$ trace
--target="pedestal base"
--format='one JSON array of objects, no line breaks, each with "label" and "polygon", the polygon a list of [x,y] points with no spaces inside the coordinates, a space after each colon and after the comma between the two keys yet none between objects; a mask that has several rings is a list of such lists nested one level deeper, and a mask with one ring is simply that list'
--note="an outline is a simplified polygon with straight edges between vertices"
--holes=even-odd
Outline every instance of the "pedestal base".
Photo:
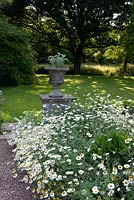
[{"label": "pedestal base", "polygon": [[69,103],[75,100],[75,97],[74,97],[70,95],[64,95],[61,97],[52,97],[48,95],[50,94],[46,95],[42,94],[44,95],[40,95],[40,98],[42,102],[43,108],[43,114],[44,118],[48,116],[59,115],[62,113],[64,113],[65,109],[68,107]]}]

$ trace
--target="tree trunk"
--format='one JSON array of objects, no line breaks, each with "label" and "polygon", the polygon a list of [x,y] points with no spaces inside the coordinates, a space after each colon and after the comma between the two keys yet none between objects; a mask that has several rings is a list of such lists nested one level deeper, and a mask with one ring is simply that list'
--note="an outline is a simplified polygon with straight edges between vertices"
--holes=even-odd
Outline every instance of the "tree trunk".
[{"label": "tree trunk", "polygon": [[123,74],[125,74],[127,69],[128,59],[129,58],[125,57],[123,65]]},{"label": "tree trunk", "polygon": [[73,55],[74,57],[74,73],[76,74],[80,74],[81,69],[81,65],[82,51],[83,51],[82,47],[77,47],[74,51]]}]

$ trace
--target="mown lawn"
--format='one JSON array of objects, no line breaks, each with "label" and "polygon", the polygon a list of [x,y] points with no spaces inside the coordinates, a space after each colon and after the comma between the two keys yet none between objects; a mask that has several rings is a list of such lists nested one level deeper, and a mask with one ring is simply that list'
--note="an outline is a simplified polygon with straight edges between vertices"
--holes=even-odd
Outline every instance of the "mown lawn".
[{"label": "mown lawn", "polygon": [[[61,89],[63,93],[67,93],[71,94],[81,101],[84,105],[85,100],[85,96],[87,93],[91,93],[91,95],[98,93],[107,94],[111,94],[111,97],[121,96],[125,99],[130,99],[128,98],[134,99],[134,77],[126,77],[122,78],[112,77],[94,76],[78,75],[66,75],[65,78],[65,83],[62,87]],[[39,96],[41,94],[45,94],[50,92],[52,87],[48,85],[48,76],[46,75],[38,75],[37,78],[38,78],[38,82],[36,84],[28,86],[10,87],[4,87],[0,88],[3,90],[5,101],[4,99],[4,103],[2,107],[2,115],[5,121],[10,121],[14,119],[12,118],[22,115],[22,112],[26,110],[40,110],[41,108],[41,102]]]}]

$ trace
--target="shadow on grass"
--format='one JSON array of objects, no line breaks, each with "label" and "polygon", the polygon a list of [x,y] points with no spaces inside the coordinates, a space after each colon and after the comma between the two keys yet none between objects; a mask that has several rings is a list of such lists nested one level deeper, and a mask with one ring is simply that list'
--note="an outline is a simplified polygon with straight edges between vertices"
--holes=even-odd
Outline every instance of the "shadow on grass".
[{"label": "shadow on grass", "polygon": [[67,80],[65,80],[65,85],[63,90],[62,88],[62,91],[67,92],[74,94],[74,92],[76,93],[78,97],[83,100],[84,95],[88,93],[95,94],[93,93],[110,94],[112,97],[121,96],[126,99],[131,98],[133,99],[134,97],[134,77],[124,78],[107,77],[83,76],[74,76],[76,77],[67,78]]}]

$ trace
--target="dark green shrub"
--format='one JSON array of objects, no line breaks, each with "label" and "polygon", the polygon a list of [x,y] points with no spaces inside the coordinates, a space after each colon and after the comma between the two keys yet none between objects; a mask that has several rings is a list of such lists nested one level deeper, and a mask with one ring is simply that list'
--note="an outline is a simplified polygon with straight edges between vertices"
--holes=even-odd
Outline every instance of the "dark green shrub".
[{"label": "dark green shrub", "polygon": [[26,84],[30,84],[32,83],[34,79],[33,60],[33,55],[32,50],[29,44],[28,34],[16,27],[10,24],[4,19],[0,19],[0,84],[3,85],[13,85]]}]

